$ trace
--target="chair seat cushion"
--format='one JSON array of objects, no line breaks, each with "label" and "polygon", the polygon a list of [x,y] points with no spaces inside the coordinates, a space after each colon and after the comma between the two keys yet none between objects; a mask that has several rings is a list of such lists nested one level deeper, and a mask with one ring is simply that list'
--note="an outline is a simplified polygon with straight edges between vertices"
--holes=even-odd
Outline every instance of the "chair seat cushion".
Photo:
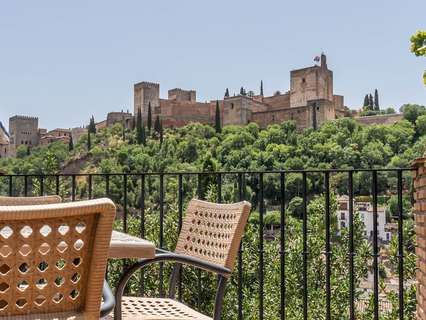
[{"label": "chair seat cushion", "polygon": [[206,316],[175,300],[166,298],[150,298],[128,297],[123,297],[122,302],[122,319],[163,320],[212,320],[212,318]]}]

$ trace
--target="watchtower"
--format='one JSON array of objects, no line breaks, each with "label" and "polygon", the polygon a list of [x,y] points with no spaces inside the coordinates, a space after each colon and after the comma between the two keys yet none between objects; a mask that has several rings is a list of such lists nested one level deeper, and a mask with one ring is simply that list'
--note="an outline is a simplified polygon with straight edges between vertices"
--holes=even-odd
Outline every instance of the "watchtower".
[{"label": "watchtower", "polygon": [[136,116],[140,108],[142,115],[146,115],[148,112],[148,107],[151,103],[152,112],[154,113],[154,109],[160,106],[159,95],[160,86],[156,83],[148,82],[143,81],[134,85],[134,113]]}]

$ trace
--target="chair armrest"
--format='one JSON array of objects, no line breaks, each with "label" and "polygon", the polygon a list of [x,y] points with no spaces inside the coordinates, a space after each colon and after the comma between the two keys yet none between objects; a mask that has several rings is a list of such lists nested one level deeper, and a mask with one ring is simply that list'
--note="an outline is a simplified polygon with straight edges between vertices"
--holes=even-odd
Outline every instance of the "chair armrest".
[{"label": "chair armrest", "polygon": [[205,261],[201,259],[189,256],[182,254],[175,253],[161,249],[156,249],[156,257],[148,260],[154,260],[153,262],[164,262],[171,261],[193,266],[199,268],[215,273],[220,274],[218,275],[228,276],[232,273],[231,270],[220,265],[215,264]]},{"label": "chair armrest", "polygon": [[103,302],[100,309],[100,317],[103,318],[110,314],[113,310],[115,306],[115,298],[106,280],[104,280],[102,296],[103,298]]},{"label": "chair armrest", "polygon": [[147,266],[152,264],[171,261],[179,264],[183,264],[206,270],[217,274],[225,279],[230,276],[231,270],[220,265],[214,264],[200,259],[185,255],[175,253],[160,249],[156,249],[156,257],[148,259],[141,259],[126,269],[120,279],[115,294],[116,305],[114,312],[114,320],[121,320],[121,303],[124,290],[131,276],[137,271]]}]

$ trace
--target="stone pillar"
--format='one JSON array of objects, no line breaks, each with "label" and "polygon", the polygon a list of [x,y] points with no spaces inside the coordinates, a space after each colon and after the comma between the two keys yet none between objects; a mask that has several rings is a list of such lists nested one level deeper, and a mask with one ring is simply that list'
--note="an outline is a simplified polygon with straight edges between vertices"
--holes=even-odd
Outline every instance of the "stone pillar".
[{"label": "stone pillar", "polygon": [[417,265],[418,269],[416,275],[417,283],[417,320],[426,320],[426,157],[425,156],[416,160],[413,165],[417,170],[413,172],[415,190],[414,195],[415,202],[414,209],[416,228],[415,226],[416,236],[416,245]]}]

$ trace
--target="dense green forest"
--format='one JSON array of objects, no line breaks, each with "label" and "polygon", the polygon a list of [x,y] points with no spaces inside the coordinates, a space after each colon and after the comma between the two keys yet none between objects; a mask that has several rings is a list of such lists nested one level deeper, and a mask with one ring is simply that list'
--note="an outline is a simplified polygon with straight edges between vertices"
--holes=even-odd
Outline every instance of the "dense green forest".
[{"label": "dense green forest", "polygon": [[[1,170],[9,174],[58,174],[62,172],[85,173],[134,173],[123,182],[122,176],[111,176],[108,195],[120,206],[116,227],[122,228],[123,199],[125,194],[128,213],[127,230],[136,235],[141,235],[141,185],[140,174],[146,172],[190,172],[288,170],[285,181],[286,197],[285,206],[288,213],[286,224],[286,314],[289,319],[301,319],[303,289],[301,285],[302,241],[300,212],[302,175],[290,170],[346,168],[386,168],[409,167],[412,161],[426,152],[426,107],[417,105],[405,105],[401,108],[405,119],[395,125],[373,125],[363,128],[354,119],[346,118],[326,123],[317,131],[310,129],[298,132],[294,122],[286,122],[263,129],[252,123],[244,127],[192,124],[181,128],[163,129],[160,122],[148,128],[139,126],[133,130],[123,128],[121,124],[92,133],[69,145],[58,143],[30,149],[19,148],[17,158],[1,159]],[[325,265],[323,254],[325,244],[323,178],[321,172],[307,175],[309,230],[308,245],[309,313],[311,319],[322,319],[325,314]],[[243,313],[248,320],[257,318],[259,295],[259,238],[263,231],[259,229],[259,175],[247,173],[244,181],[243,196],[253,204],[253,212],[246,230],[243,248]],[[347,266],[348,260],[348,233],[346,229],[339,233],[333,231],[332,244],[332,318],[347,319],[349,295]],[[281,278],[279,236],[265,242],[264,295],[265,319],[279,319],[280,284]],[[198,305],[202,311],[211,312],[214,293],[215,280],[204,272],[200,274],[189,268],[184,270],[182,297],[191,305]],[[173,249],[177,236],[178,205],[177,201],[178,187],[177,177],[173,175],[165,177],[164,248]],[[158,244],[159,226],[159,176],[146,176],[145,195],[144,236]],[[406,255],[404,272],[407,280],[413,279],[415,273],[414,236],[410,215],[411,201],[410,194],[411,176],[407,171],[404,175],[405,244]],[[216,176],[205,173],[198,182],[197,175],[185,175],[183,181],[184,203],[196,196],[217,202],[218,190]],[[281,199],[279,174],[269,173],[263,176],[266,214],[265,221],[267,225],[279,225],[279,207]],[[355,214],[355,281],[358,286],[371,267],[371,246],[362,236],[363,225]],[[396,173],[380,171],[378,180],[381,205],[388,205],[391,220],[395,210]],[[229,283],[226,298],[224,319],[235,319],[237,312],[237,278],[235,274]],[[238,200],[237,175],[230,173],[222,176],[221,192],[222,200],[228,202]],[[347,194],[347,173],[333,173],[330,179],[333,193],[331,211],[334,217],[338,206],[334,194]],[[371,172],[358,172],[353,175],[355,196],[369,196],[371,192]],[[387,319],[395,319],[397,312],[397,294],[385,291],[382,283],[389,275],[381,267],[381,291],[394,306],[391,313],[385,315]],[[158,269],[154,268],[145,275],[145,292],[158,295]],[[397,273],[397,237],[393,237],[387,250],[389,269]],[[87,177],[76,177],[76,199],[86,199],[89,193]],[[415,307],[415,286],[410,284],[406,290],[406,311],[410,319]],[[97,197],[105,196],[106,184],[103,176],[94,176],[92,196]],[[110,281],[114,286],[124,262],[116,261],[110,264]],[[59,192],[65,199],[70,197],[70,179],[62,178]],[[46,177],[43,182],[44,194],[55,192],[55,179]],[[23,179],[17,178],[13,182],[13,195],[23,194]],[[30,181],[30,193],[40,194],[40,180],[34,176]],[[371,319],[372,299],[365,313],[359,315],[358,319]],[[140,279],[130,283],[130,292],[137,293],[140,288]],[[5,195],[9,189],[8,179],[3,177],[0,192]],[[198,293],[194,285],[199,278],[202,282],[202,293]],[[336,219],[332,219],[332,230],[337,230]],[[355,296],[366,297],[358,290]],[[165,275],[171,270],[167,266]]]}]

